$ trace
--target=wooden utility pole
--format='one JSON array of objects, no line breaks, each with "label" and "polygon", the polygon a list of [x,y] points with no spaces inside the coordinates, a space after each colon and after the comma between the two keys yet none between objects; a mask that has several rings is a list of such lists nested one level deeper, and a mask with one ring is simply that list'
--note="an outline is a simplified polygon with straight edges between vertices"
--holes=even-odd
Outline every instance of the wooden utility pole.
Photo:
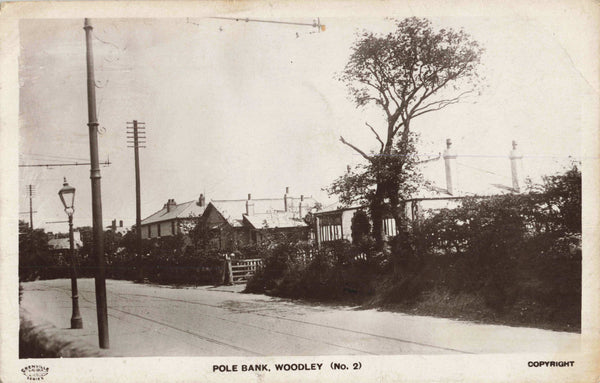
[{"label": "wooden utility pole", "polygon": [[98,151],[98,124],[96,112],[95,87],[92,42],[92,32],[93,28],[88,17],[84,22],[84,28],[86,36],[87,89],[88,103],[88,120],[91,168],[90,174],[92,195],[93,237],[93,249],[97,264],[95,280],[95,288],[99,342],[100,348],[109,349],[108,317],[107,312],[105,276],[105,266],[101,195],[101,181]]},{"label": "wooden utility pole", "polygon": [[29,193],[29,208],[30,226],[30,230],[33,230],[33,215],[32,202],[32,198],[34,190],[34,185],[30,185],[32,184],[28,185],[27,184],[27,188]]},{"label": "wooden utility pole", "polygon": [[[140,271],[142,264],[142,244],[141,221],[140,173],[139,158],[139,148],[145,148],[145,146],[140,146],[140,143],[146,143],[145,128],[145,123],[134,120],[131,124],[128,121],[127,132],[127,139],[132,141],[127,141],[130,148],[134,148],[135,171],[136,189],[136,246],[138,258],[140,261]],[[140,279],[143,279],[143,272],[141,271]]]}]

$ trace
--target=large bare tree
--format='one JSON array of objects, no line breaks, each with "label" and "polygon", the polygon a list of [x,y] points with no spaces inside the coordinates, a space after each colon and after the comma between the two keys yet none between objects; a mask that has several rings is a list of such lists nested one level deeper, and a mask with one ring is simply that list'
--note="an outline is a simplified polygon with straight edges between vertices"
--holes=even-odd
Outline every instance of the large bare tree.
[{"label": "large bare tree", "polygon": [[411,130],[411,123],[413,119],[428,113],[438,111],[461,100],[466,96],[478,92],[481,82],[477,70],[483,48],[465,32],[448,29],[435,30],[429,20],[412,17],[402,20],[395,20],[396,30],[384,36],[365,31],[355,43],[349,60],[339,79],[346,84],[357,107],[375,105],[383,111],[385,116],[385,125],[376,128],[367,123],[366,127],[373,133],[379,147],[376,151],[366,151],[340,136],[340,141],[362,156],[366,161],[366,165],[357,167],[334,182],[328,191],[341,195],[341,202],[348,203],[360,201],[369,202],[373,223],[373,233],[379,244],[383,244],[382,220],[385,209],[389,209],[399,227],[403,227],[402,200],[409,197],[418,187],[416,182],[419,178],[415,145],[416,136]]}]

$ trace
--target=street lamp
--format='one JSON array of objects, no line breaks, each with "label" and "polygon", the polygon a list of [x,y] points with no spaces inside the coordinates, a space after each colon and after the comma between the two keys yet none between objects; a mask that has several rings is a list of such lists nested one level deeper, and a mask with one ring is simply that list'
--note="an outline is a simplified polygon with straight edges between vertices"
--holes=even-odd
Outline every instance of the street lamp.
[{"label": "street lamp", "polygon": [[79,329],[83,328],[82,320],[79,309],[77,281],[74,246],[73,223],[75,188],[68,184],[65,176],[63,186],[58,193],[61,200],[64,206],[66,214],[68,215],[71,266],[72,307],[71,328],[74,329]]}]

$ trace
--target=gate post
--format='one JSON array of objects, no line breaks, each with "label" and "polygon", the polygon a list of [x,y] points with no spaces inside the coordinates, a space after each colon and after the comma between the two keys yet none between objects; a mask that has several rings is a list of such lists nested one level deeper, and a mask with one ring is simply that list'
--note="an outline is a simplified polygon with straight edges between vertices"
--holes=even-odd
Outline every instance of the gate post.
[{"label": "gate post", "polygon": [[232,263],[230,258],[226,257],[223,261],[223,271],[222,284],[227,285],[232,285],[233,283]]}]

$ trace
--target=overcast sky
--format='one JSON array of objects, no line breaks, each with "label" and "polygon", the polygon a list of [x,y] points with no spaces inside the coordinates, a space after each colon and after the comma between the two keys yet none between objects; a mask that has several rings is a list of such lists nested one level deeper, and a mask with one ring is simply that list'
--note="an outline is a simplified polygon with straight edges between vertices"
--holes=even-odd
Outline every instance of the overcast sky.
[{"label": "overcast sky", "polygon": [[[92,19],[98,117],[100,125],[99,147],[101,162],[110,158],[111,166],[101,168],[103,216],[106,226],[113,219],[124,220],[127,227],[135,223],[135,186],[133,150],[126,146],[126,122],[135,119],[146,123],[148,144],[141,150],[142,218],[150,215],[171,198],[184,203],[205,192],[207,199],[245,198],[248,192],[257,198],[282,196],[287,185],[294,195],[311,195],[325,202],[326,194],[321,190],[344,171],[347,164],[357,164],[361,158],[338,141],[340,134],[367,151],[379,146],[363,123],[382,127],[383,117],[377,109],[356,109],[347,96],[345,85],[334,78],[345,66],[357,30],[390,31],[393,23],[379,18],[342,18],[321,18],[327,30],[318,34],[313,27],[207,19]],[[421,152],[425,154],[442,152],[446,138],[452,138],[457,153],[508,156],[511,140],[517,140],[525,156],[562,158],[580,156],[582,101],[599,90],[585,70],[585,46],[578,45],[573,19],[561,23],[516,17],[433,18],[435,27],[463,28],[485,47],[481,71],[485,75],[487,88],[480,97],[422,117],[411,126],[422,134]],[[85,40],[82,20],[50,20],[22,20],[20,26],[20,164],[89,161],[87,118]],[[57,192],[61,188],[63,175],[77,189],[75,226],[91,225],[91,199],[89,167],[20,168],[20,213],[30,209],[25,185],[35,184],[34,226],[62,232],[66,227],[46,222],[66,219]],[[283,20],[312,23],[310,17]],[[549,173],[556,169],[538,169]]]}]

